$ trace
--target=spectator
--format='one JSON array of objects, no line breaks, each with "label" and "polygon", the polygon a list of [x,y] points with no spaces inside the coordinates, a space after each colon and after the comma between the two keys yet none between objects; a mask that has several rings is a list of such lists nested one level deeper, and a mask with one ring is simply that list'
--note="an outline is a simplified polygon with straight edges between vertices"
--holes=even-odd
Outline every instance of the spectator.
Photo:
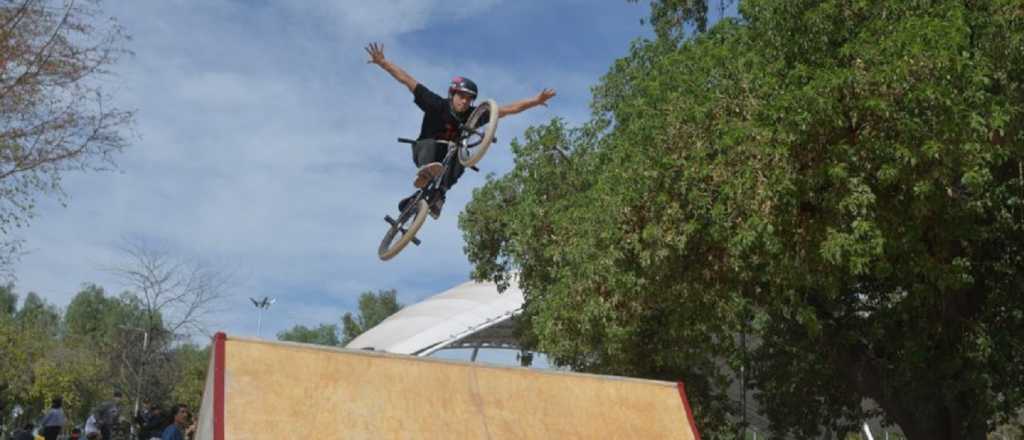
[{"label": "spectator", "polygon": [[145,423],[141,427],[138,438],[140,440],[160,439],[163,430],[170,421],[165,419],[161,409],[158,405],[153,404],[148,411],[147,415],[144,419]]},{"label": "spectator", "polygon": [[73,428],[70,433],[70,435],[69,440],[80,440],[81,438],[81,430],[77,428]]},{"label": "spectator", "polygon": [[144,400],[135,415],[135,421],[140,427],[144,426],[148,423],[151,410],[156,405]]},{"label": "spectator", "polygon": [[62,406],[63,402],[61,397],[57,397],[52,400],[52,406],[40,423],[41,427],[41,435],[47,440],[56,440],[60,434],[67,421],[66,417],[63,411]]},{"label": "spectator", "polygon": [[35,435],[34,437],[33,431],[35,427],[32,423],[29,423],[24,426],[23,430],[17,432],[12,436],[13,440],[35,440]]},{"label": "spectator", "polygon": [[86,421],[84,431],[86,438],[91,438],[90,435],[95,434],[100,435],[100,431],[94,414],[91,414]]},{"label": "spectator", "polygon": [[173,422],[162,432],[161,440],[183,440],[192,434],[195,429],[195,425],[190,423],[191,415],[186,405],[179,404],[174,406],[171,412],[173,416]]},{"label": "spectator", "polygon": [[120,404],[122,397],[121,392],[115,390],[112,400],[104,402],[97,407],[93,412],[96,424],[103,440],[111,440],[112,432],[114,428],[120,421]]}]

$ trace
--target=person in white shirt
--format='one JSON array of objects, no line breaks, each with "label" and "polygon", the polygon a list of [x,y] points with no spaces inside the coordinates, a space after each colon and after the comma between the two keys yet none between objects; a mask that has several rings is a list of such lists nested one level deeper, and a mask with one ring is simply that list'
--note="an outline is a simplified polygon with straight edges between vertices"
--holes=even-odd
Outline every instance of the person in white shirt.
[{"label": "person in white shirt", "polygon": [[94,414],[91,414],[87,420],[85,425],[84,432],[87,438],[93,433],[100,434],[100,431]]}]

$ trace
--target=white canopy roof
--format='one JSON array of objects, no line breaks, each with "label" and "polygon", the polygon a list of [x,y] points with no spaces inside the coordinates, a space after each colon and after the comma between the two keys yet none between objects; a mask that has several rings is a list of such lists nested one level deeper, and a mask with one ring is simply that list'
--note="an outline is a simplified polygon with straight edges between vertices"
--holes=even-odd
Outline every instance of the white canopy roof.
[{"label": "white canopy roof", "polygon": [[467,282],[415,304],[405,307],[376,326],[365,332],[349,343],[346,348],[375,350],[401,354],[409,354],[426,356],[435,351],[449,346],[469,336],[505,322],[522,310],[524,296],[515,281],[501,294],[494,283]]}]

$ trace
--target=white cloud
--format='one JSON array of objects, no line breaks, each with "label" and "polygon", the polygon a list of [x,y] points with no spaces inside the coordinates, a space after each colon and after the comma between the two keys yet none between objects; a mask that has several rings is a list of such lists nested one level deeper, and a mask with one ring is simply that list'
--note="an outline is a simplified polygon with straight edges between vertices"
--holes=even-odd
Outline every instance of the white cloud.
[{"label": "white cloud", "polygon": [[[450,196],[441,220],[430,220],[421,231],[423,246],[411,247],[387,264],[376,259],[377,244],[386,227],[382,217],[411,190],[412,165],[409,147],[394,140],[417,135],[421,116],[409,93],[379,68],[365,63],[364,42],[388,39],[388,55],[425,84],[440,88],[455,71],[435,54],[401,45],[400,33],[448,24],[455,19],[496,12],[497,0],[464,1],[456,4],[436,0],[287,2],[283,7],[224,2],[140,2],[121,0],[108,5],[134,35],[134,56],[117,67],[125,88],[119,98],[125,107],[137,109],[139,140],[119,160],[119,173],[69,174],[64,183],[70,198],[66,208],[51,200],[41,200],[38,219],[24,233],[31,251],[17,268],[20,291],[35,290],[54,303],[65,306],[83,281],[96,281],[113,293],[122,289],[99,268],[120,261],[113,246],[125,235],[146,237],[165,244],[175,251],[217,262],[240,275],[227,308],[212,327],[253,335],[255,319],[246,297],[267,295],[281,298],[264,322],[264,337],[296,324],[312,325],[335,319],[352,308],[360,291],[396,288],[406,304],[461,282],[470,273],[456,216],[485,177],[468,171]],[[505,102],[529,96],[545,85],[560,89],[550,109],[538,109],[500,121],[500,141],[481,165],[485,172],[504,172],[512,164],[507,144],[526,127],[559,115],[584,120],[589,86],[601,72],[581,72],[557,64],[544,71],[518,72],[498,58],[465,62],[458,72],[476,78],[486,95]]]},{"label": "white cloud", "polygon": [[372,2],[357,0],[322,0],[316,1],[288,2],[285,7],[303,16],[318,16],[334,22],[339,33],[372,38],[385,38],[412,31],[423,29],[429,26],[441,26],[448,22],[481,14],[498,5],[502,0],[464,0],[457,2],[438,0],[380,0]]}]

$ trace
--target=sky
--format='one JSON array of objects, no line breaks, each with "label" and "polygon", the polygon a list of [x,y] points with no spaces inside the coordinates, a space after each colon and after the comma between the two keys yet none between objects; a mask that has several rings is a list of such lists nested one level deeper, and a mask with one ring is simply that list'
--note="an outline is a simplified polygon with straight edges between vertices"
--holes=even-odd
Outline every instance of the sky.
[{"label": "sky", "polygon": [[[127,47],[135,53],[114,65],[108,88],[120,108],[136,111],[128,148],[116,158],[117,169],[110,172],[68,173],[63,180],[66,199],[41,197],[31,225],[19,231],[27,253],[15,267],[17,293],[34,292],[63,309],[85,283],[95,283],[116,294],[126,288],[105,269],[129,263],[118,247],[130,238],[178,257],[199,260],[233,276],[219,311],[207,323],[211,329],[238,335],[257,335],[257,312],[247,298],[269,296],[278,300],[263,317],[261,336],[270,337],[293,326],[337,322],[345,312],[356,312],[359,293],[396,288],[402,304],[411,304],[468,280],[470,270],[456,218],[487,173],[505,174],[513,163],[507,145],[527,128],[560,116],[575,126],[589,119],[590,91],[614,60],[627,54],[630,41],[652,33],[641,21],[649,12],[648,2],[628,3],[624,0],[441,0],[165,1],[107,0],[104,13],[116,18],[132,36]],[[460,74],[478,82],[481,97],[504,103],[533,96],[548,86],[559,93],[548,105],[500,120],[497,143],[479,165],[481,173],[468,172],[450,193],[440,221],[429,219],[418,235],[424,245],[409,247],[388,263],[377,259],[376,248],[387,226],[383,219],[412,188],[414,169],[409,146],[395,142],[396,137],[416,137],[422,115],[408,90],[377,66],[368,63],[364,47],[371,41],[383,42],[386,57],[442,96],[451,77]]]}]

